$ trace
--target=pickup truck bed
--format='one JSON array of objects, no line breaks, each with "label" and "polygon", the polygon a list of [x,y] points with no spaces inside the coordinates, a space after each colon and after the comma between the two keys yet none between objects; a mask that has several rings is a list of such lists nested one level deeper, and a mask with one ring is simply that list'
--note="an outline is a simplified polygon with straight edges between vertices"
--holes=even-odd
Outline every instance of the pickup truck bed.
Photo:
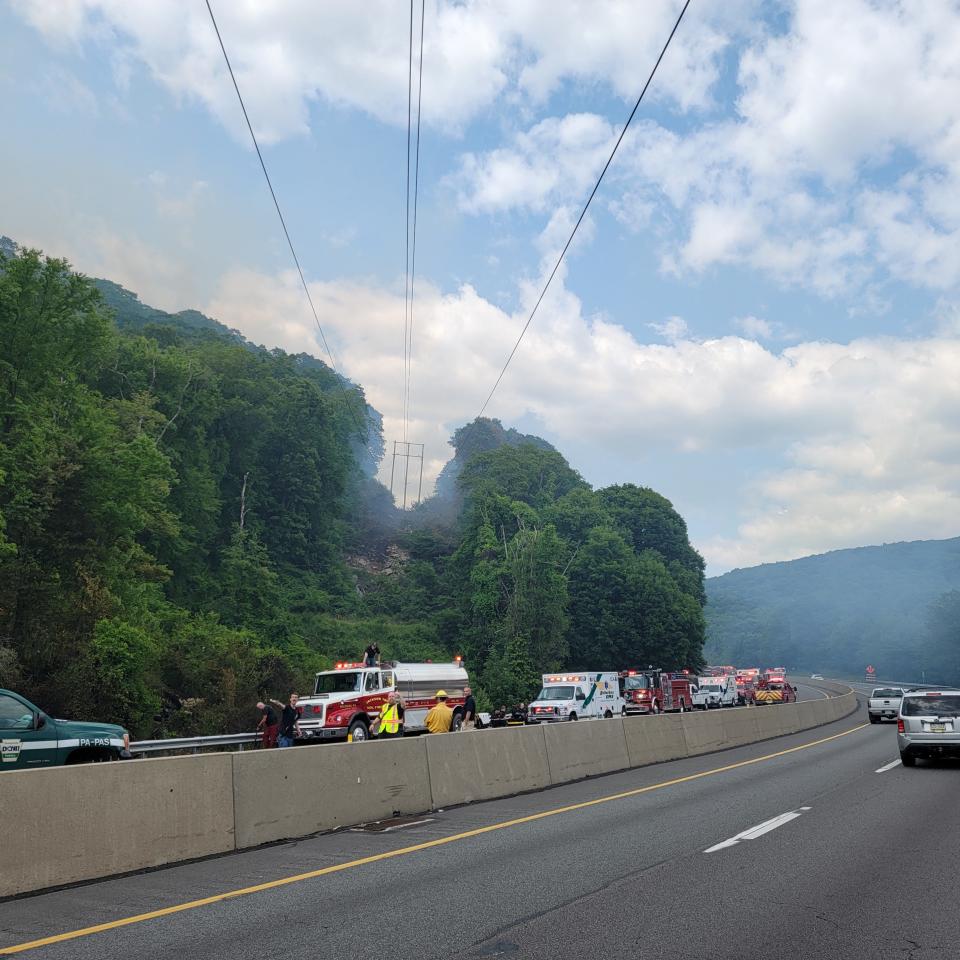
[{"label": "pickup truck bed", "polygon": [[900,707],[903,691],[899,688],[874,688],[868,702],[868,715],[871,723],[880,723],[884,718],[896,719]]}]

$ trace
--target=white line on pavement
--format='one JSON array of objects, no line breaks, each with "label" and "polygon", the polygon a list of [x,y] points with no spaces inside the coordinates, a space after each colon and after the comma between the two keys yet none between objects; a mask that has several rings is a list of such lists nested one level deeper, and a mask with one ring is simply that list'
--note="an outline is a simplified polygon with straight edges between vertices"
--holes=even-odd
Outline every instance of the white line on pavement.
[{"label": "white line on pavement", "polygon": [[874,772],[878,774],[885,772],[901,765],[901,761],[899,758],[883,766]]},{"label": "white line on pavement", "polygon": [[705,850],[703,853],[707,854],[734,846],[743,840],[753,840],[784,825],[801,816],[803,812],[809,811],[811,807],[805,806],[795,811],[791,811],[777,816],[742,832]]}]

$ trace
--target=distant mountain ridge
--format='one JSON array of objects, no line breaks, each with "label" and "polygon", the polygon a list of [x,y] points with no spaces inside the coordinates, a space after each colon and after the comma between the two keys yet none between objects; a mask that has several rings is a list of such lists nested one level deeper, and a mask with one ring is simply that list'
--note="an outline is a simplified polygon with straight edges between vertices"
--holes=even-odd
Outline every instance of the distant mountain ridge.
[{"label": "distant mountain ridge", "polygon": [[707,580],[707,643],[704,655],[714,662],[764,666],[776,662],[799,668],[859,673],[871,662],[880,676],[916,676],[920,669],[933,670],[936,664],[924,664],[928,614],[933,604],[947,592],[960,589],[960,538],[934,541],[914,541],[833,551],[829,553],[733,571]]}]

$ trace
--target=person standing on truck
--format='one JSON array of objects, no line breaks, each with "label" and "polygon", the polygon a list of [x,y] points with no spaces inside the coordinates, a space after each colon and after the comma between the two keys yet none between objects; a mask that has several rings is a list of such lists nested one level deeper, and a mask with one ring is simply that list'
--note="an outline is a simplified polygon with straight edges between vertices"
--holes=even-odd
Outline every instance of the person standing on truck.
[{"label": "person standing on truck", "polygon": [[447,703],[447,693],[443,690],[438,690],[436,695],[437,703],[426,713],[425,724],[430,734],[451,732],[453,718],[453,712]]},{"label": "person standing on truck", "polygon": [[403,736],[404,708],[397,693],[391,692],[382,707],[378,720],[378,738],[394,738]]},{"label": "person standing on truck", "polygon": [[473,697],[471,688],[468,684],[464,689],[465,698],[463,720],[461,730],[476,729],[476,723],[477,715],[475,698]]},{"label": "person standing on truck", "polygon": [[277,714],[273,707],[260,701],[256,705],[261,714],[260,720],[257,727],[257,731],[262,731],[262,746],[265,748],[273,748],[277,746],[277,741],[279,729],[279,724]]},{"label": "person standing on truck", "polygon": [[300,735],[299,720],[302,710],[297,706],[299,697],[294,691],[290,696],[288,705],[284,706],[276,701],[271,701],[282,707],[279,729],[278,744],[280,748],[290,747],[294,745],[295,739]]},{"label": "person standing on truck", "polygon": [[380,651],[376,642],[372,642],[364,651],[364,667],[376,667],[380,657]]}]

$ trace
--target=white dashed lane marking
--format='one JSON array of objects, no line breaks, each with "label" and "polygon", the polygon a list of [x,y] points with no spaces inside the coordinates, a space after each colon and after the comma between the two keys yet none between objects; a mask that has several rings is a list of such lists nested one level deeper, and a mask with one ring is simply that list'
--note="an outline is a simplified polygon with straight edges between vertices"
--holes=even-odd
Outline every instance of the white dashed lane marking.
[{"label": "white dashed lane marking", "polygon": [[744,840],[754,840],[784,825],[801,816],[803,812],[808,812],[812,808],[804,806],[795,811],[791,811],[777,816],[744,831],[705,850],[705,855],[734,846]]}]

